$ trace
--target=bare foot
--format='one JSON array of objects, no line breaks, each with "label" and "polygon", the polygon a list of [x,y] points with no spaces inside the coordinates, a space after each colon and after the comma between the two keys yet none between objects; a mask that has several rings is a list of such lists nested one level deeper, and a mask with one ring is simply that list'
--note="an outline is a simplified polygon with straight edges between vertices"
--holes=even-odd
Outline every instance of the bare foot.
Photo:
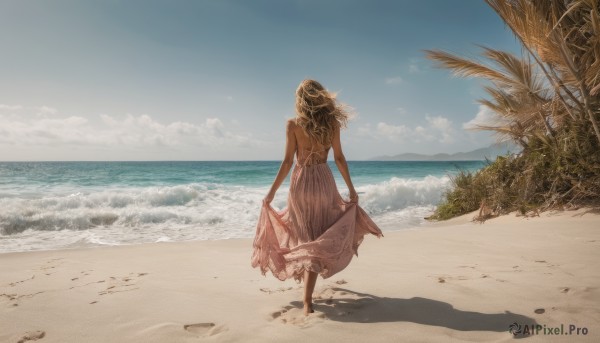
[{"label": "bare foot", "polygon": [[304,315],[307,316],[310,314],[308,313],[314,313],[313,305],[311,301],[311,303],[306,303],[305,301],[304,306]]}]

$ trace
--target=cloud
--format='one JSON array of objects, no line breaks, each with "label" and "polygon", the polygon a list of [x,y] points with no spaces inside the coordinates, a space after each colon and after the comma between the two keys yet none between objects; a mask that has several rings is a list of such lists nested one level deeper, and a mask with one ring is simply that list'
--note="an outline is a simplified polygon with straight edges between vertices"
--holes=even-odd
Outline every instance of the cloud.
[{"label": "cloud", "polygon": [[479,110],[473,119],[469,121],[462,124],[463,129],[471,130],[476,129],[478,125],[486,126],[495,125],[501,125],[507,122],[505,119],[499,116],[486,106],[482,105],[479,105]]},{"label": "cloud", "polygon": [[406,114],[407,112],[407,110],[405,108],[401,107],[397,107],[396,110],[397,111],[401,114]]},{"label": "cloud", "polygon": [[395,76],[397,77],[393,77],[387,78],[385,79],[385,83],[388,85],[397,85],[402,83],[403,81],[403,79],[399,76]]},{"label": "cloud", "polygon": [[[92,146],[123,149],[134,149],[150,147],[154,147],[175,149],[186,146],[201,147],[253,147],[262,143],[246,133],[237,133],[227,128],[219,118],[208,118],[202,123],[193,123],[177,121],[166,123],[162,123],[145,114],[137,116],[129,114],[121,118],[103,114],[99,116],[99,123],[93,123],[86,118],[79,116],[70,116],[40,117],[34,113],[16,115],[0,115],[0,144],[5,145],[30,146]],[[56,109],[52,112],[45,108],[46,113],[57,113]]]},{"label": "cloud", "polygon": [[47,106],[30,106],[30,107],[19,105],[12,105],[0,104],[0,112],[6,112],[29,111],[33,111],[39,115],[54,114],[58,113],[57,109]]},{"label": "cloud", "polygon": [[379,122],[374,128],[369,124],[364,125],[358,129],[358,136],[365,137],[372,139],[386,140],[394,142],[424,142],[435,141],[446,144],[453,143],[455,140],[456,132],[451,121],[444,117],[440,116],[432,117],[426,114],[426,125],[418,125],[413,128],[403,125],[396,125],[383,122]]},{"label": "cloud", "polygon": [[440,137],[438,140],[442,143],[450,143],[454,142],[454,130],[452,127],[452,122],[446,118],[441,116],[431,117],[430,118],[427,114],[426,119],[431,130],[436,132],[436,137]]},{"label": "cloud", "polygon": [[12,105],[0,104],[0,111],[17,111],[23,109],[23,106],[19,105]]},{"label": "cloud", "polygon": [[54,108],[46,106],[43,106],[35,108],[40,114],[54,114],[58,113],[58,110]]},{"label": "cloud", "polygon": [[411,130],[407,127],[403,125],[393,125],[382,122],[377,124],[377,134],[386,138],[393,141],[403,141],[407,137],[413,134]]},{"label": "cloud", "polygon": [[412,74],[419,73],[423,71],[422,67],[420,65],[422,59],[416,58],[410,58],[409,61],[408,68],[408,72]]}]

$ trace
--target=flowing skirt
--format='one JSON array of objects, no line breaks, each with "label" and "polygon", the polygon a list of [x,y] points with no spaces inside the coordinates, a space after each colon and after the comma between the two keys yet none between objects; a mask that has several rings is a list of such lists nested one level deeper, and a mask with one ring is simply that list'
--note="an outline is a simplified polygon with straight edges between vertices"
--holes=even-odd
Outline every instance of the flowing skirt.
[{"label": "flowing skirt", "polygon": [[383,236],[382,232],[361,207],[356,203],[344,201],[338,191],[331,171],[326,162],[312,165],[295,165],[292,173],[287,207],[279,212],[273,209],[269,204],[263,203],[255,234],[251,264],[254,268],[259,267],[264,276],[269,269],[278,280],[285,280],[293,277],[298,282],[302,281],[305,270],[317,272],[324,278],[328,278],[342,270],[348,265],[354,255],[358,256],[358,248],[366,234],[373,234],[379,238]]}]

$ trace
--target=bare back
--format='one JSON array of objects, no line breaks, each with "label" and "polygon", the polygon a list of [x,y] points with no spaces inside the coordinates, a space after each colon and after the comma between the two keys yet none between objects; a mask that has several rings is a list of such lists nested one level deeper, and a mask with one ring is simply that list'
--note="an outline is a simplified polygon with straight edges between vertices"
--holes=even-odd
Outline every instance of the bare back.
[{"label": "bare back", "polygon": [[294,119],[290,119],[289,122],[293,124],[293,130],[296,141],[296,158],[298,162],[304,165],[309,165],[323,163],[327,161],[328,153],[331,146],[324,146],[307,134],[301,127],[297,125]]}]

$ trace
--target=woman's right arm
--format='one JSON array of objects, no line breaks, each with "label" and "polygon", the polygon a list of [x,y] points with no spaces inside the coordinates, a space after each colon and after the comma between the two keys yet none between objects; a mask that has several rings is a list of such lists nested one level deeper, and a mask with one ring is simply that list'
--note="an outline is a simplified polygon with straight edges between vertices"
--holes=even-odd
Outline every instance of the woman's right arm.
[{"label": "woman's right arm", "polygon": [[281,164],[277,175],[267,195],[264,199],[268,205],[272,201],[274,197],[276,192],[286,177],[293,165],[294,155],[296,151],[297,146],[294,131],[295,125],[293,120],[288,120],[286,127],[286,142],[285,153],[284,158]]},{"label": "woman's right arm", "polygon": [[336,124],[333,137],[332,146],[334,153],[334,158],[336,165],[342,176],[349,190],[349,194],[351,202],[358,202],[358,196],[354,188],[350,175],[348,165],[342,150],[341,144],[340,133],[340,126]]}]

